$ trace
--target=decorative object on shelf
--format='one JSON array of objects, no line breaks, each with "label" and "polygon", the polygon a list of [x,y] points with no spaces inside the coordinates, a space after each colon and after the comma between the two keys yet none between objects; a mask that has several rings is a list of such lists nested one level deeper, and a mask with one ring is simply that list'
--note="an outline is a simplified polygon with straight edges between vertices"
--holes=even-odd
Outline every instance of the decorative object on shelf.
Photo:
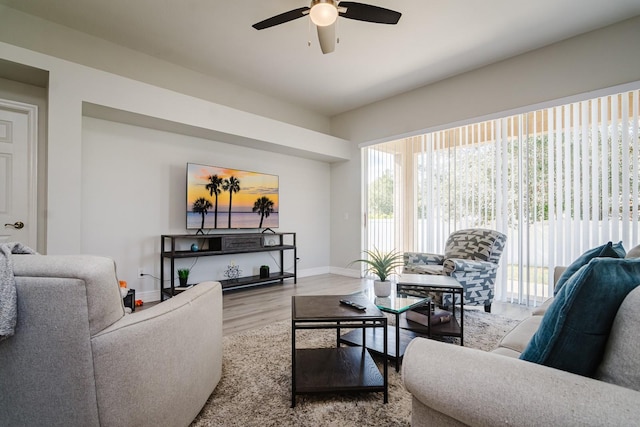
[{"label": "decorative object on shelf", "polygon": [[191,251],[193,252],[197,252],[199,249],[198,245],[195,243],[194,242],[191,246]]},{"label": "decorative object on shelf", "polygon": [[268,265],[262,265],[260,268],[260,278],[269,278],[270,273]]},{"label": "decorative object on shelf", "polygon": [[239,267],[233,263],[229,265],[228,265],[226,270],[224,274],[229,280],[233,280],[238,279],[240,275],[242,272]]},{"label": "decorative object on shelf", "polygon": [[435,325],[447,323],[451,321],[452,314],[451,312],[437,307],[433,304],[430,304],[431,310],[427,307],[420,307],[408,310],[406,313],[406,319],[426,326],[431,325]]},{"label": "decorative object on shelf", "polygon": [[188,279],[190,271],[189,269],[178,269],[178,274],[179,282],[181,287],[187,286]]},{"label": "decorative object on shelf", "polygon": [[367,264],[366,273],[373,273],[380,279],[374,281],[374,292],[377,297],[388,297],[391,293],[391,283],[388,279],[391,275],[396,274],[396,268],[403,266],[403,261],[402,254],[395,251],[384,253],[375,248],[371,251],[367,250],[363,252],[367,254],[368,258],[352,261],[349,265],[359,262]]},{"label": "decorative object on shelf", "polygon": [[263,239],[263,245],[266,247],[272,247],[277,245],[278,243],[277,237],[273,236],[265,236]]}]

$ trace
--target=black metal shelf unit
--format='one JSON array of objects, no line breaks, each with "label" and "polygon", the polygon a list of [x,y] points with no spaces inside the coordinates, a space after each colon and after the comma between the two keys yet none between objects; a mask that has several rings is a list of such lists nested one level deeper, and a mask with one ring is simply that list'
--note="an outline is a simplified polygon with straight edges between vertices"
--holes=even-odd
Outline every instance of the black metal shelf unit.
[{"label": "black metal shelf unit", "polygon": [[[185,290],[175,285],[175,259],[203,257],[264,252],[279,252],[280,272],[271,272],[267,278],[256,275],[241,277],[236,279],[218,280],[222,285],[223,290],[235,289],[255,285],[277,282],[283,283],[285,279],[293,279],[297,284],[297,258],[296,233],[285,232],[279,233],[247,233],[196,235],[192,234],[166,235],[161,235],[160,273],[161,291],[161,301]],[[284,271],[284,253],[292,250],[294,263],[293,272]],[[197,251],[190,248],[194,243],[198,246]],[[165,287],[165,276],[170,285]],[[168,268],[168,275],[164,274]]]}]

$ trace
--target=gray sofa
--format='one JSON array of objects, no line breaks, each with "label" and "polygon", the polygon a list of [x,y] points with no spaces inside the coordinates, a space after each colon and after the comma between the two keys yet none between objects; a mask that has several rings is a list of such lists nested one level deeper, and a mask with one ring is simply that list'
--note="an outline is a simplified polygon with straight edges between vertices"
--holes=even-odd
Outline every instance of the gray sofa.
[{"label": "gray sofa", "polygon": [[222,295],[220,283],[214,282],[202,283],[163,303],[126,315],[116,276],[114,262],[107,258],[88,256],[13,255],[18,298],[18,319],[14,336],[0,342],[0,426],[187,426],[198,414],[220,379],[222,366]]},{"label": "gray sofa", "polygon": [[[598,369],[597,380],[517,359],[537,329],[552,298],[548,300],[506,335],[492,353],[419,338],[414,339],[405,350],[402,373],[405,386],[412,395],[412,426],[458,426],[467,425],[480,426],[503,425],[530,426],[550,425],[557,426],[622,426],[637,425],[640,420],[640,340],[640,286],[625,297],[616,315],[603,360]],[[556,269],[556,279],[562,270]]]}]

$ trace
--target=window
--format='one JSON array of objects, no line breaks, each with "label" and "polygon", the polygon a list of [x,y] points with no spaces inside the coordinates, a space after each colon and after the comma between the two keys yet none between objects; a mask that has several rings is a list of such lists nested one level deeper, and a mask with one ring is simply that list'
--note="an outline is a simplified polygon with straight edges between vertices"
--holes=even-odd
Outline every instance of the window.
[{"label": "window", "polygon": [[537,305],[553,293],[553,268],[558,265],[567,265],[587,249],[609,241],[622,241],[627,249],[639,244],[640,139],[638,130],[640,117],[640,90],[628,92],[444,130],[363,148],[363,167],[367,220],[364,237],[366,249],[372,249],[442,253],[447,236],[455,230],[480,227],[497,229],[507,234],[507,245],[496,287],[496,297],[501,300]]}]

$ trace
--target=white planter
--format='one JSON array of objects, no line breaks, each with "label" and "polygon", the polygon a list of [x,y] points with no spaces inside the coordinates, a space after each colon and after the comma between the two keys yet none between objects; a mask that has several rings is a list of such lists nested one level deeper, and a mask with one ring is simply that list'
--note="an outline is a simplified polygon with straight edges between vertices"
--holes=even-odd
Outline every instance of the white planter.
[{"label": "white planter", "polygon": [[388,281],[374,281],[374,292],[377,297],[388,297],[391,293],[391,285],[392,285],[391,281],[386,280]]}]

